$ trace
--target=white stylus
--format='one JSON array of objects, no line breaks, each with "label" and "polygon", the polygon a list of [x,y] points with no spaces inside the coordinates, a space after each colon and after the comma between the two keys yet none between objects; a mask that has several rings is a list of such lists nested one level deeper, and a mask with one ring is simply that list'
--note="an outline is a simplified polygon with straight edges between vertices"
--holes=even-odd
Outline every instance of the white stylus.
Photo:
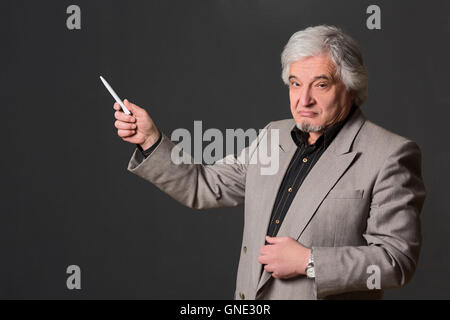
[{"label": "white stylus", "polygon": [[121,107],[125,114],[130,115],[131,113],[125,106],[121,100],[109,84],[101,75],[100,78],[103,83],[107,89],[116,101]]}]

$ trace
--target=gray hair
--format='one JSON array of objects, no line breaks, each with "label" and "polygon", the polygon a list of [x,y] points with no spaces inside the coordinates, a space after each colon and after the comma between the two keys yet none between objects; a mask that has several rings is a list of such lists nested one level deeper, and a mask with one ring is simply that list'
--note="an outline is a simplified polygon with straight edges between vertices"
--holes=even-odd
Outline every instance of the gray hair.
[{"label": "gray hair", "polygon": [[286,45],[281,55],[282,73],[282,78],[285,84],[289,85],[289,72],[290,64],[304,58],[318,55],[328,53],[336,68],[336,77],[342,80],[348,91],[355,91],[355,102],[359,107],[366,101],[368,94],[368,72],[364,65],[361,50],[358,44],[351,37],[347,35],[340,29],[334,26],[320,25],[321,26],[309,27],[293,34]]}]

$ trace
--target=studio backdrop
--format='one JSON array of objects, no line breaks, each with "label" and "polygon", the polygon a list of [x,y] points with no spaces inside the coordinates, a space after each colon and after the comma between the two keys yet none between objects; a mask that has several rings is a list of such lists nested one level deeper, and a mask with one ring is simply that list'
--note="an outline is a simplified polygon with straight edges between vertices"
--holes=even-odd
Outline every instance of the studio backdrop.
[{"label": "studio backdrop", "polygon": [[[280,55],[291,34],[309,26],[324,24],[338,26],[360,44],[369,76],[369,97],[361,109],[369,120],[418,143],[422,151],[422,166],[427,195],[422,214],[423,247],[415,276],[406,287],[385,292],[386,299],[449,298],[450,286],[450,207],[447,192],[450,179],[448,126],[450,114],[449,66],[450,46],[449,1],[355,1],[263,0],[39,1],[8,0],[0,2],[1,64],[1,133],[0,270],[0,298],[61,299],[135,298],[150,299],[232,299],[241,247],[244,217],[243,206],[201,211],[185,208],[151,184],[126,170],[135,146],[119,139],[114,123],[113,99],[98,78],[105,77],[121,97],[145,108],[162,132],[169,136],[179,127],[194,133],[195,121],[201,121],[202,129],[216,128],[225,133],[228,128],[262,128],[271,121],[291,118],[288,89],[281,79]],[[74,273],[81,275],[78,289],[69,286]]]}]

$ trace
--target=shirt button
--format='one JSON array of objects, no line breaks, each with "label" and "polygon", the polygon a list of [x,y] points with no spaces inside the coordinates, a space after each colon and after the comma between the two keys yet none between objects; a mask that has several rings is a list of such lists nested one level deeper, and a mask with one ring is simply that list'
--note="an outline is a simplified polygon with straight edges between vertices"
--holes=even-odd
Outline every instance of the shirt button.
[{"label": "shirt button", "polygon": [[241,292],[240,291],[239,295],[242,300],[246,299],[245,298],[245,295]]},{"label": "shirt button", "polygon": [[245,245],[243,248],[243,252],[246,253],[247,252],[247,248]]},{"label": "shirt button", "polygon": [[307,158],[303,158],[303,162],[306,163],[307,162]]},{"label": "shirt button", "polygon": [[274,222],[277,224],[279,224],[280,221],[278,219]]},{"label": "shirt button", "polygon": [[288,187],[288,192],[292,192],[292,187],[290,187],[289,189]]}]

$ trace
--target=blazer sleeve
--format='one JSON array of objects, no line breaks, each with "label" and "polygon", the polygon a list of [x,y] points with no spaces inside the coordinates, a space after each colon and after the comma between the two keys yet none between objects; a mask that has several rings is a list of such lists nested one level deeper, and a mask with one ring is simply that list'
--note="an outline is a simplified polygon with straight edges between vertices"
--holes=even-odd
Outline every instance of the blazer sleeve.
[{"label": "blazer sleeve", "polygon": [[422,209],[426,193],[421,173],[421,153],[417,144],[411,141],[405,141],[386,159],[377,176],[373,191],[370,211],[364,236],[367,246],[321,247],[313,247],[313,252],[315,264],[315,284],[318,298],[348,292],[369,290],[368,281],[374,271],[379,270],[381,290],[403,286],[412,279],[418,262],[421,243],[420,213]]},{"label": "blazer sleeve", "polygon": [[[194,164],[190,155],[182,152],[180,147],[175,145],[163,132],[161,142],[146,159],[139,150],[135,150],[128,164],[128,170],[140,177],[152,183],[181,204],[194,209],[204,209],[222,207],[234,207],[244,202],[247,168],[258,147],[259,143],[269,128],[269,123],[261,132],[256,139],[252,141],[248,147],[242,150],[239,156],[229,155],[211,165]],[[172,153],[182,153],[184,161],[178,165],[172,160]]]}]

